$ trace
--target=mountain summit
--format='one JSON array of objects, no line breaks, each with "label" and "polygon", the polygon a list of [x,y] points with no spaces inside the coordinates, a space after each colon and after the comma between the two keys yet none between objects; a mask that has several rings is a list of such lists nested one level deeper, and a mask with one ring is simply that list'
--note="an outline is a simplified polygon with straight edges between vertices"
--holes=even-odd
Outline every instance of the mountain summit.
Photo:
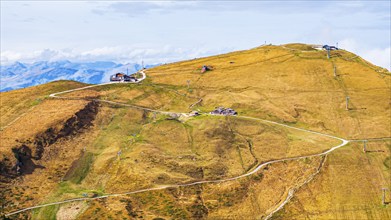
[{"label": "mountain summit", "polygon": [[[390,189],[391,117],[390,107],[391,73],[345,50],[317,50],[313,45],[299,44],[267,45],[247,50],[173,63],[143,70],[133,76],[139,78],[138,83],[123,82],[98,85],[91,85],[73,81],[57,81],[27,88],[0,93],[1,102],[0,191],[0,215],[13,219],[270,219],[391,219],[391,208],[386,188]],[[78,74],[69,63],[58,69],[51,69],[43,73],[48,77],[55,77],[67,71],[74,76]],[[105,62],[104,67],[115,65]]]}]

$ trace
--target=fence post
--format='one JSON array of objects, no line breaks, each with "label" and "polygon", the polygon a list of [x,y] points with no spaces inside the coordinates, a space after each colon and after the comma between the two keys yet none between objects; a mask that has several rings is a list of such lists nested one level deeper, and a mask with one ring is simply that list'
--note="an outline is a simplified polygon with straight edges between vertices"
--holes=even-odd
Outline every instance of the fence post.
[{"label": "fence post", "polygon": [[383,191],[382,198],[382,205],[386,205],[385,196],[386,196],[386,192],[387,188],[382,188],[382,193]]},{"label": "fence post", "polygon": [[120,160],[120,157],[122,153],[121,149],[120,151],[117,152],[118,160]]},{"label": "fence post", "polygon": [[364,143],[363,150],[365,154],[367,151],[366,147],[367,143],[367,140],[364,140]]},{"label": "fence post", "polygon": [[348,96],[346,96],[346,110],[349,110],[349,103],[350,97]]}]

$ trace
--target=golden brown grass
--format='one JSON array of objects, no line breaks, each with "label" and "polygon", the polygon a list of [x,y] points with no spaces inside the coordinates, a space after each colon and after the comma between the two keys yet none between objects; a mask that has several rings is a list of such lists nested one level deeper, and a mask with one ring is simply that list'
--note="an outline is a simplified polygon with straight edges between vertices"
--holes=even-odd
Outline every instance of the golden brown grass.
[{"label": "golden brown grass", "polygon": [[[377,72],[380,68],[372,65],[354,60],[346,60],[355,55],[345,51],[332,52],[335,56],[328,60],[324,51],[305,52],[289,50],[278,46],[265,46],[246,51],[232,53],[160,66],[147,71],[148,75],[154,83],[164,83],[185,86],[187,80],[191,80],[191,86],[193,93],[204,98],[203,109],[209,110],[219,105],[236,108],[241,114],[251,115],[275,120],[295,123],[300,126],[349,138],[363,138],[385,136],[391,136],[389,126],[391,122],[390,99],[391,79],[390,75]],[[214,66],[214,70],[201,74],[198,68],[205,64]],[[350,111],[345,110],[345,96],[350,96]],[[334,78],[333,67],[334,63],[337,67],[338,78]],[[306,58],[310,54],[315,57]]]},{"label": "golden brown grass", "polygon": [[0,92],[0,126],[3,127],[33,107],[40,104],[49,94],[75,88],[81,87],[86,84],[72,81],[58,81],[56,82],[48,83],[43,85],[35,86],[23,89],[21,89],[5,92]]},{"label": "golden brown grass", "polygon": [[[232,107],[242,115],[272,120],[294,126],[322,132],[350,139],[391,136],[390,88],[391,75],[346,51],[332,51],[332,59],[327,59],[324,51],[313,50],[308,45],[290,44],[284,46],[265,46],[243,51],[165,65],[147,70],[147,79],[139,85],[129,84],[108,85],[70,93],[62,96],[76,98],[96,98],[167,111],[186,112],[197,109],[208,113],[217,106]],[[82,193],[116,193],[169,184],[233,177],[244,173],[260,163],[271,160],[319,153],[339,144],[336,140],[304,132],[236,117],[203,116],[178,120],[167,120],[167,116],[125,107],[102,104],[92,127],[88,131],[50,146],[39,163],[46,167],[26,176],[10,188],[19,196],[19,208],[35,204],[80,197]],[[286,198],[288,190],[299,185],[314,172],[320,163],[320,156],[307,159],[273,164],[249,177],[236,181],[219,184],[206,184],[98,200],[85,203],[56,206],[39,209],[33,212],[32,217],[36,219],[72,216],[82,219],[135,218],[142,215],[145,219],[162,218],[196,219],[209,218],[252,219],[264,217]],[[384,151],[363,154],[358,143],[352,143],[328,155],[323,168],[313,181],[299,189],[290,203],[274,217],[285,219],[320,218],[327,219],[390,218],[390,208],[380,206],[380,187],[389,186],[390,159],[390,143],[370,142],[368,148]],[[85,105],[86,101],[43,99],[50,93],[80,86],[80,84],[68,82],[58,82],[50,84],[1,94],[2,127],[23,112],[27,112],[21,119],[2,131],[1,136],[2,145],[1,152],[10,156],[10,149],[20,141],[31,138],[51,126],[61,126],[64,121]],[[214,69],[201,75],[200,70],[202,65],[212,65]],[[345,110],[345,96],[351,97],[350,110]],[[190,104],[197,102],[199,97],[203,99],[201,104],[189,109]],[[83,148],[92,158],[83,160]],[[72,177],[68,180],[60,182],[67,172]],[[336,64],[338,77],[334,77],[333,68]],[[43,97],[39,104],[33,100]],[[35,103],[37,107],[27,111]],[[17,201],[16,197],[6,199]],[[190,89],[186,86],[190,79]]]},{"label": "golden brown grass", "polygon": [[[318,219],[389,219],[391,216],[391,209],[389,205],[385,206],[381,204],[382,188],[390,188],[390,167],[385,166],[390,157],[391,141],[380,141],[378,142],[369,142],[368,147],[369,153],[363,153],[362,148],[362,143],[349,144],[346,148],[339,149],[328,157],[328,162],[320,176],[299,191],[297,193],[291,203],[288,204],[285,209],[278,214],[276,219],[301,219],[305,218]],[[390,202],[389,192],[387,192],[387,202]]]}]

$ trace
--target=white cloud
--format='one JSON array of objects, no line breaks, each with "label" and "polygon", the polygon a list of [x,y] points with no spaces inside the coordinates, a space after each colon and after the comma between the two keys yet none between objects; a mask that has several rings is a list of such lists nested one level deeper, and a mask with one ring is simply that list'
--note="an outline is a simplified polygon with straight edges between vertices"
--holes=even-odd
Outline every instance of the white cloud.
[{"label": "white cloud", "polygon": [[44,50],[22,53],[11,51],[5,51],[1,53],[1,59],[2,65],[5,65],[13,63],[17,61],[30,63],[43,60],[47,61],[68,60],[76,62],[81,61],[113,61],[123,63],[141,62],[142,60],[149,64],[162,63],[166,63],[176,61],[189,59],[217,54],[231,51],[235,48],[220,48],[216,50],[205,48],[186,48],[178,47],[176,48],[170,45],[166,45],[161,48],[159,47],[151,47],[147,48],[143,47],[131,47],[121,46],[96,48],[84,51],[77,51],[69,49],[59,50],[44,49]]},{"label": "white cloud", "polygon": [[364,43],[359,44],[356,40],[352,39],[345,39],[339,42],[339,47],[341,48],[349,51],[355,53],[360,56],[374,64],[381,67],[386,68],[390,71],[391,71],[391,49],[390,47],[382,48],[373,48],[369,46]]},{"label": "white cloud", "polygon": [[32,1],[27,3],[19,1],[5,1],[1,8],[0,18],[1,62],[6,63],[17,61],[25,61],[32,62],[44,59],[51,60],[68,59],[74,61],[110,60],[124,62],[137,62],[149,60],[153,62],[167,62],[186,59],[259,46],[265,41],[275,44],[281,44],[295,42],[326,44],[334,44],[339,41],[341,47],[356,53],[379,65],[389,68],[387,50],[390,46],[390,1],[374,1],[346,2],[306,1],[302,2],[278,1],[90,1]]},{"label": "white cloud", "polygon": [[389,48],[379,49],[377,48],[363,52],[362,57],[366,59],[376,65],[386,68],[390,71],[391,71],[391,47],[387,47]]},{"label": "white cloud", "polygon": [[355,41],[357,40],[351,39],[345,39],[341,41],[340,41],[338,46],[343,49],[354,52],[355,51],[359,48],[359,44]]},{"label": "white cloud", "polygon": [[3,51],[5,52],[1,52],[1,65],[2,65],[14,62],[20,60],[22,58],[22,54],[17,52],[11,51]]}]

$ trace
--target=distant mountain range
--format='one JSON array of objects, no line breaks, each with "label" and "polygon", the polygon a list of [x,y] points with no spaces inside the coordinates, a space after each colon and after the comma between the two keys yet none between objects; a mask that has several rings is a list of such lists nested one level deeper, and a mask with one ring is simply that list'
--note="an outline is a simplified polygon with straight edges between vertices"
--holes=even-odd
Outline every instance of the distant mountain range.
[{"label": "distant mountain range", "polygon": [[[37,62],[30,64],[18,62],[11,65],[0,66],[0,91],[7,91],[41,84],[56,80],[73,80],[91,84],[95,84],[109,81],[109,76],[117,72],[132,73],[136,72],[142,68],[142,65],[137,63],[120,64],[109,61],[85,62],[73,62],[66,60],[62,61],[57,61],[53,62],[43,61]],[[155,64],[153,65],[145,65],[146,69],[160,64]]]}]

